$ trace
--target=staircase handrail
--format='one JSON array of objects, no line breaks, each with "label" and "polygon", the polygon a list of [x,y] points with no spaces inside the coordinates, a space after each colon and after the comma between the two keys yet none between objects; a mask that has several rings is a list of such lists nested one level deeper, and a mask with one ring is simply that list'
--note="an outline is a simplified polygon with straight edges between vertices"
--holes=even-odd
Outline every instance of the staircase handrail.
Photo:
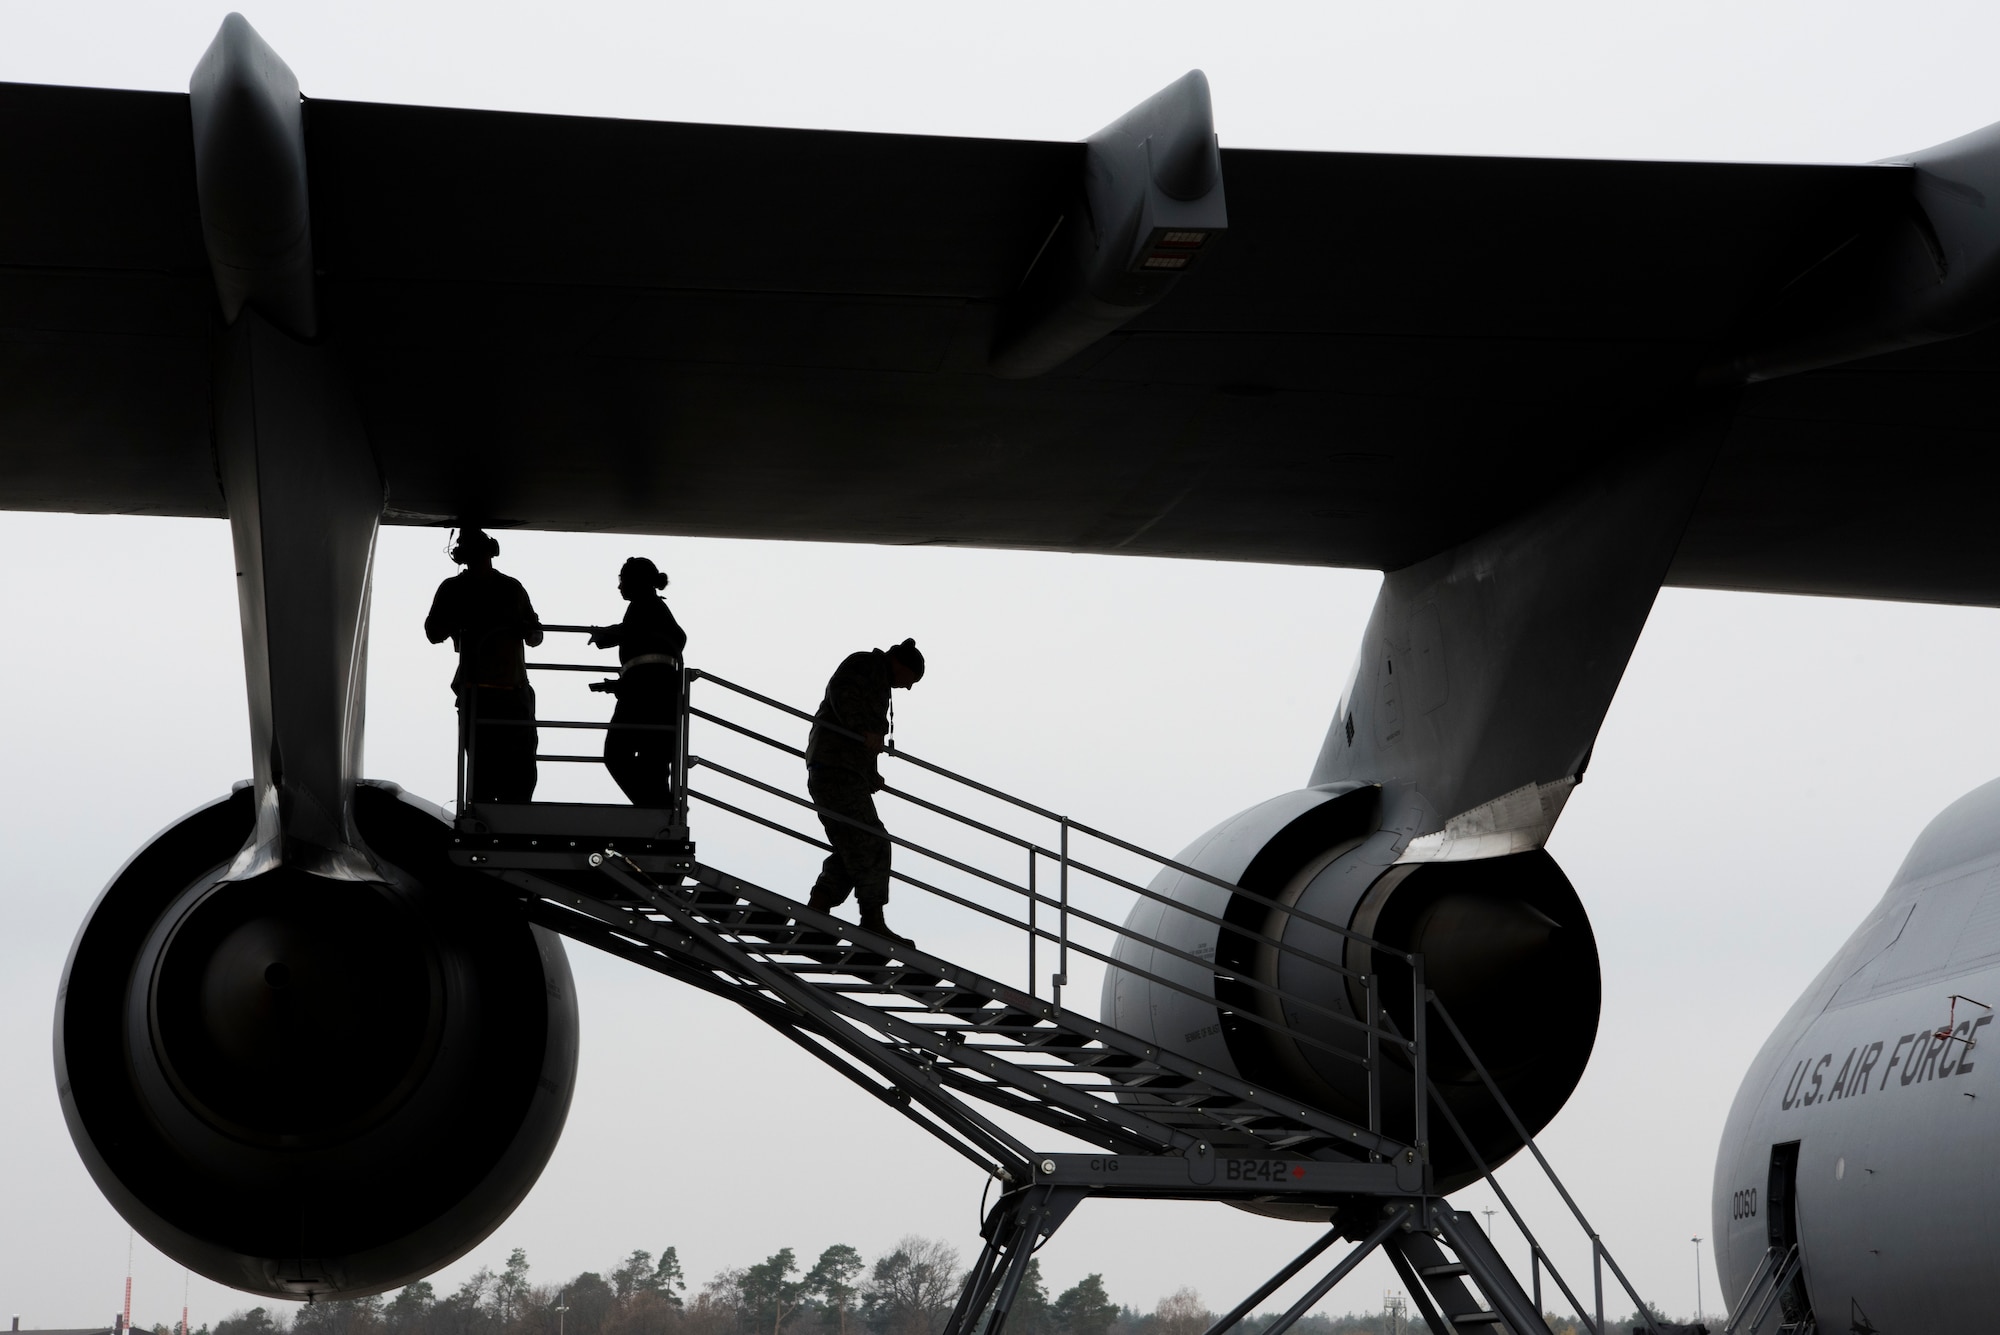
[{"label": "staircase handrail", "polygon": [[[1781,1300],[1783,1290],[1791,1281],[1800,1264],[1799,1244],[1793,1242],[1787,1250],[1775,1245],[1768,1248],[1763,1262],[1725,1327],[1724,1335],[1736,1335],[1740,1327],[1744,1335],[1755,1335],[1760,1330],[1774,1303]],[[1753,1317],[1749,1305],[1753,1296],[1758,1300]],[[1752,1316],[1748,1327],[1741,1326],[1746,1316]]]},{"label": "staircase handrail", "polygon": [[[881,754],[907,762],[959,784],[1170,869],[1225,890],[1261,906],[1285,912],[1288,916],[1409,964],[1415,955],[1348,927],[1305,912],[1283,902],[1112,835],[1034,803],[943,767],[890,744]],[[688,669],[688,682],[708,681],[814,725],[855,740],[869,740],[861,734],[723,678],[704,669]],[[709,721],[718,721],[749,737],[802,757],[803,752],[778,740],[690,707],[690,712]],[[1121,881],[1122,888],[1151,892]],[[940,814],[963,820],[954,813],[940,810]],[[1061,857],[1059,853],[1043,850],[1048,857]],[[1244,931],[1232,923],[1229,930]]]},{"label": "staircase handrail", "polygon": [[[1017,847],[1031,855],[1066,861],[1067,865],[1119,888],[1169,906],[1190,916],[1252,941],[1295,956],[1324,969],[1363,982],[1371,975],[1331,961],[1260,931],[1229,922],[1223,917],[1188,905],[1074,857],[1045,848],[1031,840],[995,828],[886,784],[881,791],[952,819]],[[690,755],[688,766],[705,768],[845,824],[873,830],[857,820],[702,756]],[[1027,896],[1030,889],[894,834],[886,834],[891,843],[906,847],[995,885]],[[1072,906],[1067,911],[1135,940],[1142,939],[1121,926],[1092,917]],[[1039,902],[1061,910],[1060,901],[1038,895]],[[759,735],[738,726],[737,730],[762,741]],[[1156,944],[1152,938],[1142,938],[1150,945]],[[1207,968],[1213,961],[1198,961]]]},{"label": "staircase handrail", "polygon": [[[1053,945],[1065,943],[1057,934],[1035,924],[1025,925],[997,911],[894,868],[890,877],[1000,923],[1022,929]],[[1256,979],[1238,977],[1236,981],[1295,1005],[1311,1009],[1336,1022],[1414,1050],[1414,1046],[1391,1029],[1377,1027],[1371,1031],[1366,1022]],[[1067,948],[1197,1000],[1213,1003],[1214,997],[1127,961],[1120,961],[1081,942],[1067,940]],[[935,859],[978,878],[1026,896],[1039,904],[1059,909],[1059,902],[891,833],[890,842]],[[1067,912],[1126,939],[1145,942],[1149,946],[1203,969],[1213,969],[1213,962],[1134,932],[1123,925],[1072,906]],[[1235,1016],[1355,1064],[1367,1065],[1367,1058],[1252,1012],[1237,1011]],[[689,796],[823,850],[831,848],[824,841],[690,787]],[[843,813],[819,807],[784,791],[703,760],[703,767],[730,775],[760,789],[844,823],[860,825]],[[1376,984],[1364,974],[1363,982],[1372,989]]]},{"label": "staircase handrail", "polygon": [[[1642,1299],[1602,1242],[1601,1235],[1596,1231],[1512,1107],[1435,991],[1426,989],[1426,1003],[1437,1013],[1472,1066],[1487,1090],[1592,1243],[1594,1264],[1600,1261],[1608,1266],[1634,1305],[1635,1313],[1651,1331],[1659,1331]],[[1455,1119],[1447,1115],[1455,1131],[1475,1157],[1479,1157]],[[1432,1095],[1443,1108],[1443,1101],[1433,1089]],[[1490,1171],[1487,1179],[1498,1189]],[[1555,1266],[1550,1262],[1551,1274],[1557,1274]],[[1601,1329],[1602,1312],[1598,1314]]]},{"label": "staircase handrail", "polygon": [[1730,1307],[1731,1317],[1725,1324],[1723,1335],[1734,1335],[1747,1313],[1753,1298],[1761,1297],[1765,1283],[1774,1280],[1786,1253],[1778,1244],[1770,1244],[1767,1248],[1762,1259],[1746,1285],[1737,1303]]},{"label": "staircase handrail", "polygon": [[1494,1171],[1468,1136],[1445,1100],[1433,1089],[1432,1096],[1435,1106],[1474,1161],[1487,1183],[1530,1245],[1531,1253],[1537,1264],[1544,1265],[1580,1319],[1593,1335],[1601,1335],[1599,1327],[1586,1312],[1585,1305],[1575,1294],[1510,1197],[1501,1186]]}]

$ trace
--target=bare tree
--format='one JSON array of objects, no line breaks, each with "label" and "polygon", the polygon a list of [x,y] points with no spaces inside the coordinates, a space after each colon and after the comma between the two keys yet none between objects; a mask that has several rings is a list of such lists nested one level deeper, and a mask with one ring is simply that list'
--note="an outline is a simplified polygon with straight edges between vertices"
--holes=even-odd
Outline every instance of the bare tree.
[{"label": "bare tree", "polygon": [[943,1241],[910,1235],[901,1240],[889,1254],[877,1260],[863,1289],[863,1311],[876,1335],[938,1335],[956,1299],[960,1273],[958,1252]]},{"label": "bare tree", "polygon": [[1184,1286],[1160,1300],[1153,1313],[1155,1335],[1201,1335],[1213,1321],[1213,1315],[1206,1308],[1197,1291],[1190,1287]]},{"label": "bare tree", "polygon": [[488,1268],[481,1267],[450,1296],[435,1303],[430,1310],[430,1319],[426,1324],[429,1335],[482,1335],[491,1323],[491,1315],[486,1303],[487,1294],[494,1284],[494,1276]]},{"label": "bare tree", "polygon": [[739,1269],[727,1269],[714,1276],[686,1306],[683,1327],[687,1335],[737,1335],[746,1323],[739,1299],[740,1283],[743,1272]]},{"label": "bare tree", "polygon": [[680,1309],[657,1290],[638,1286],[625,1298],[616,1302],[600,1329],[600,1335],[673,1335],[679,1328],[681,1320]]}]

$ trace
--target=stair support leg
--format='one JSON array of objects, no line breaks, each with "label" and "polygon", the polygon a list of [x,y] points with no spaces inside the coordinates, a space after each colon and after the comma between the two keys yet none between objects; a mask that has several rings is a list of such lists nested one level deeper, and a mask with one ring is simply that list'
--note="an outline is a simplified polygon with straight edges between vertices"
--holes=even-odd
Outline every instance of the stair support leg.
[{"label": "stair support leg", "polygon": [[957,1302],[943,1329],[943,1335],[963,1335],[982,1313],[994,1287],[995,1277],[1004,1253],[1000,1238],[998,1234],[985,1242],[977,1262],[967,1275]]},{"label": "stair support leg", "polygon": [[[1023,1211],[1010,1243],[1008,1260],[980,1335],[1000,1335],[1038,1242],[1046,1229],[1052,1232],[1054,1225],[1048,1223],[1054,1191],[1046,1191],[1039,1206]],[[1076,1193],[1063,1193],[1072,1197]]]},{"label": "stair support leg", "polygon": [[1385,1218],[1370,1235],[1349,1252],[1328,1274],[1315,1284],[1275,1323],[1264,1331],[1262,1335],[1282,1335],[1317,1304],[1364,1259],[1410,1219],[1414,1211],[1414,1205],[1406,1203],[1390,1209]]},{"label": "stair support leg", "polygon": [[1306,1266],[1316,1259],[1341,1237],[1339,1229],[1331,1229],[1269,1279],[1234,1308],[1210,1326],[1204,1335],[1224,1335]]},{"label": "stair support leg", "polygon": [[985,1295],[990,1291],[989,1278],[996,1265],[999,1252],[996,1241],[988,1239],[973,1267],[967,1273],[957,1301],[943,1328],[942,1335],[961,1335],[970,1320],[983,1308]]},{"label": "stair support leg", "polygon": [[996,1204],[983,1231],[988,1238],[974,1267],[969,1273],[941,1335],[971,1335],[976,1326],[978,1335],[1000,1335],[1039,1241],[1054,1232],[1081,1200],[1083,1192],[1046,1187],[1037,1192],[1024,1193]]}]

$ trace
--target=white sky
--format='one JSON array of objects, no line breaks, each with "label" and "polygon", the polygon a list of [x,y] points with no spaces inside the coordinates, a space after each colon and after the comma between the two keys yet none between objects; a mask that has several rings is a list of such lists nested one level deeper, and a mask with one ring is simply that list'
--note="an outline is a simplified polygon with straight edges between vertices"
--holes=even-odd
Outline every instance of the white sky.
[{"label": "white sky", "polygon": [[[1793,3],[955,5],[350,3],[250,10],[310,95],[648,118],[1077,139],[1193,65],[1209,72],[1225,144],[1317,149],[1862,161],[1950,138],[2000,116],[1989,68],[2000,11],[1976,5]],[[1603,1026],[1589,1075],[1544,1142],[1645,1296],[1678,1313],[1694,1306],[1690,1237],[1706,1234],[1714,1143],[1743,1067],[1768,1028],[1877,896],[1924,820],[1993,772],[2000,623],[1990,612],[1671,592],[1663,596],[1552,847],[1591,908],[1607,976]],[[1373,574],[993,553],[512,535],[501,565],[526,579],[548,619],[610,619],[616,561],[643,550],[670,569],[693,660],[807,704],[840,653],[914,633],[932,656],[932,675],[898,713],[907,746],[1170,850],[1221,817],[1304,780],[1373,596]],[[240,659],[226,531],[220,523],[0,515],[0,612],[15,647],[0,664],[5,744],[0,832],[9,874],[0,939],[0,1306],[31,1327],[86,1325],[118,1306],[127,1234],[75,1159],[54,1100],[48,1044],[54,986],[69,939],[103,881],[146,837],[247,770]],[[566,1140],[525,1207],[439,1285],[525,1245],[541,1282],[674,1243],[697,1279],[790,1245],[805,1254],[845,1240],[872,1254],[911,1230],[974,1247],[979,1176],[731,1009],[617,962],[573,950],[584,1007],[584,1066]],[[1215,1207],[1156,1208],[1086,1205],[1043,1254],[1056,1285],[1101,1269],[1114,1298],[1141,1306],[1190,1281],[1221,1308],[1309,1240],[1308,1232]],[[416,630],[432,584],[450,571],[433,533],[389,531],[379,567],[368,770],[440,799],[449,796],[449,663]],[[186,3],[54,4],[0,2],[0,79],[179,90],[223,12]],[[178,1269],[140,1244],[134,1294],[140,1321],[170,1320],[182,1289]],[[1374,1307],[1393,1276],[1369,1266],[1334,1294],[1330,1308]],[[196,1324],[244,1302],[195,1280]],[[1547,1197],[1523,1190],[1538,1228],[1567,1238]],[[745,850],[743,871],[783,875],[791,863]]]}]

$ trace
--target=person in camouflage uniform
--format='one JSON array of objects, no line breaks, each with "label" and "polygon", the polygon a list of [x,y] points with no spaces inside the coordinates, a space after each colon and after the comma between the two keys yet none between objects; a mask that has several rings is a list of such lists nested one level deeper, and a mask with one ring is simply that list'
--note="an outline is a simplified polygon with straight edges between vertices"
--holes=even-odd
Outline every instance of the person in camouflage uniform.
[{"label": "person in camouflage uniform", "polygon": [[884,650],[860,651],[845,658],[830,678],[806,747],[808,788],[832,848],[811,891],[808,907],[827,913],[855,894],[862,926],[903,945],[912,943],[887,928],[883,915],[889,892],[892,847],[875,808],[873,794],[885,786],[877,767],[890,731],[892,689],[908,689],[924,676],[925,661],[912,638]]}]

